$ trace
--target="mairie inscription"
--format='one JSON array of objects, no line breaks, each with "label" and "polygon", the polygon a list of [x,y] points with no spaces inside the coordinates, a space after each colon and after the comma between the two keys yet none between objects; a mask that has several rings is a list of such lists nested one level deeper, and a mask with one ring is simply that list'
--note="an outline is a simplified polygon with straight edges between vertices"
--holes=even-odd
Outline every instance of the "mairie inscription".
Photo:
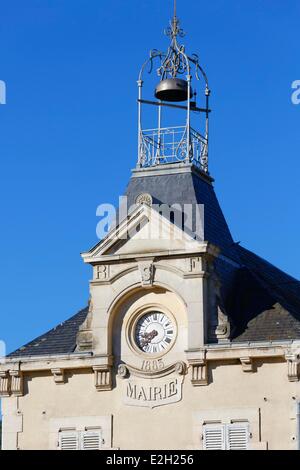
[{"label": "mairie inscription", "polygon": [[177,402],[182,399],[182,386],[183,378],[179,376],[162,380],[144,380],[130,379],[123,382],[124,391],[123,392],[123,400],[126,405],[135,406],[148,407],[152,408]]}]

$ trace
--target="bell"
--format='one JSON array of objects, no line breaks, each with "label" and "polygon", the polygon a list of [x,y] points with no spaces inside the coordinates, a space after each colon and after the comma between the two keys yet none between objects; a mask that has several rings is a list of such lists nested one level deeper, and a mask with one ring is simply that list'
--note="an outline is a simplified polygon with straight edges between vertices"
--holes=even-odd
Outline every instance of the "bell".
[{"label": "bell", "polygon": [[[186,101],[188,98],[188,82],[182,79],[176,78],[168,78],[170,79],[165,79],[160,82],[157,86],[155,92],[155,97],[162,101],[177,102]],[[193,95],[192,89],[190,87],[190,97],[194,96]]]}]

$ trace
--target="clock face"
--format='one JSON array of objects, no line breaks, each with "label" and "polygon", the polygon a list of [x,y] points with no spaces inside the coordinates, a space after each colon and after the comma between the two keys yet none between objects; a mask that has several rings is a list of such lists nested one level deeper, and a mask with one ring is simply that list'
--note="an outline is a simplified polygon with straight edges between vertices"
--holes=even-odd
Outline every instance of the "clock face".
[{"label": "clock face", "polygon": [[148,354],[157,354],[168,350],[175,338],[175,328],[168,316],[160,312],[153,311],[146,314],[141,317],[136,324],[135,335],[136,344],[138,345],[139,349]]}]

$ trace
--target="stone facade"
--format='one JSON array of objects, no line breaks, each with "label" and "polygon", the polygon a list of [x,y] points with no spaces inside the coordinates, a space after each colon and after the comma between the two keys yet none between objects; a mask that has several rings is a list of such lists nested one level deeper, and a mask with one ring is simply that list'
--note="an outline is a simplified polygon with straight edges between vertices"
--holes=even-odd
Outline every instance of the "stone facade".
[{"label": "stone facade", "polygon": [[[196,54],[189,55],[178,41],[183,36],[174,4],[174,15],[166,32],[172,42],[165,53],[152,49],[138,76],[138,160],[126,191],[128,209],[120,204],[117,221],[103,240],[82,256],[84,262],[92,267],[89,307],[39,338],[10,354],[0,366],[0,396],[2,403],[4,449],[95,450],[119,449],[230,450],[300,449],[300,390],[299,386],[300,338],[300,283],[234,241],[215,194],[209,168],[210,90],[207,76]],[[186,112],[182,126],[164,128],[166,105],[170,111],[180,108]],[[154,105],[159,111],[157,129],[143,129],[144,105]],[[151,79],[150,101],[144,99],[144,80],[153,71],[160,81],[155,90]],[[191,116],[196,112],[199,129],[192,128],[196,122]]]},{"label": "stone facade", "polygon": [[[102,449],[202,449],[208,446],[207,426],[225,430],[231,425],[246,426],[246,448],[251,449],[298,449],[299,381],[300,344],[295,341],[272,343],[234,343],[229,340],[230,323],[218,305],[219,291],[214,265],[220,251],[216,246],[192,239],[160,216],[147,204],[138,205],[129,218],[128,223],[131,229],[146,220],[146,224],[130,238],[125,241],[120,235],[122,227],[117,229],[88,253],[83,254],[84,261],[93,266],[93,278],[90,283],[90,303],[88,315],[78,331],[76,349],[71,354],[34,357],[10,358],[1,366],[0,379],[3,419],[3,449],[58,449],[65,445],[83,447],[94,443]],[[138,318],[152,311],[162,312],[170,319],[174,328],[174,338],[170,348],[159,354],[148,354],[138,348],[135,341],[134,330]],[[146,228],[152,224],[156,227],[160,222],[163,230],[172,232],[167,245],[160,234],[150,240],[144,237]],[[214,342],[209,342],[212,329],[216,333]]]},{"label": "stone facade", "polygon": [[[99,426],[105,435],[103,449],[203,449],[203,426],[208,423],[248,422],[250,428],[249,449],[285,449],[292,450],[298,448],[297,434],[299,389],[299,383],[290,379],[288,365],[284,357],[284,346],[275,348],[267,348],[211,349],[207,352],[206,367],[199,361],[198,365],[186,362],[184,367],[175,365],[163,371],[161,377],[130,368],[125,378],[122,372],[113,371],[113,389],[98,387],[95,379],[96,359],[69,358],[61,359],[59,365],[65,367],[65,384],[59,385],[55,382],[50,369],[58,360],[39,361],[34,364],[23,361],[24,393],[22,397],[12,396],[3,398],[3,449],[57,449],[60,430],[80,427]],[[239,357],[246,353],[253,358],[254,370],[249,373],[244,370]],[[206,380],[195,380],[195,366],[199,370],[208,369],[203,374]]]}]

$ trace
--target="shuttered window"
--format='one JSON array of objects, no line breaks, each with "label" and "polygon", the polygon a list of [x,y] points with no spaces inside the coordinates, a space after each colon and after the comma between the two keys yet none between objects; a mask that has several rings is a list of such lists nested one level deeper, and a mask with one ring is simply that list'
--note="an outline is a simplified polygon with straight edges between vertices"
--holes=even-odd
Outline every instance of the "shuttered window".
[{"label": "shuttered window", "polygon": [[95,431],[91,432],[86,432],[82,433],[82,440],[81,438],[82,444],[82,450],[100,450],[101,446],[101,440],[102,442],[100,431]]},{"label": "shuttered window", "polygon": [[224,428],[225,427],[221,425],[217,426],[213,426],[207,425],[204,428],[204,448],[207,450],[225,450]]},{"label": "shuttered window", "polygon": [[203,430],[204,450],[247,450],[249,441],[249,427],[248,423],[237,423],[233,424],[211,424],[204,425]]},{"label": "shuttered window", "polygon": [[59,433],[59,446],[60,450],[79,450],[79,436],[77,432],[69,432],[65,431]]},{"label": "shuttered window", "polygon": [[247,450],[248,448],[249,432],[248,425],[242,424],[231,424],[233,425],[228,425],[226,426],[227,430],[227,449],[230,450]]},{"label": "shuttered window", "polygon": [[102,434],[100,428],[99,430],[87,431],[67,431],[61,430],[59,433],[59,449],[62,450],[100,450],[102,446]]}]

